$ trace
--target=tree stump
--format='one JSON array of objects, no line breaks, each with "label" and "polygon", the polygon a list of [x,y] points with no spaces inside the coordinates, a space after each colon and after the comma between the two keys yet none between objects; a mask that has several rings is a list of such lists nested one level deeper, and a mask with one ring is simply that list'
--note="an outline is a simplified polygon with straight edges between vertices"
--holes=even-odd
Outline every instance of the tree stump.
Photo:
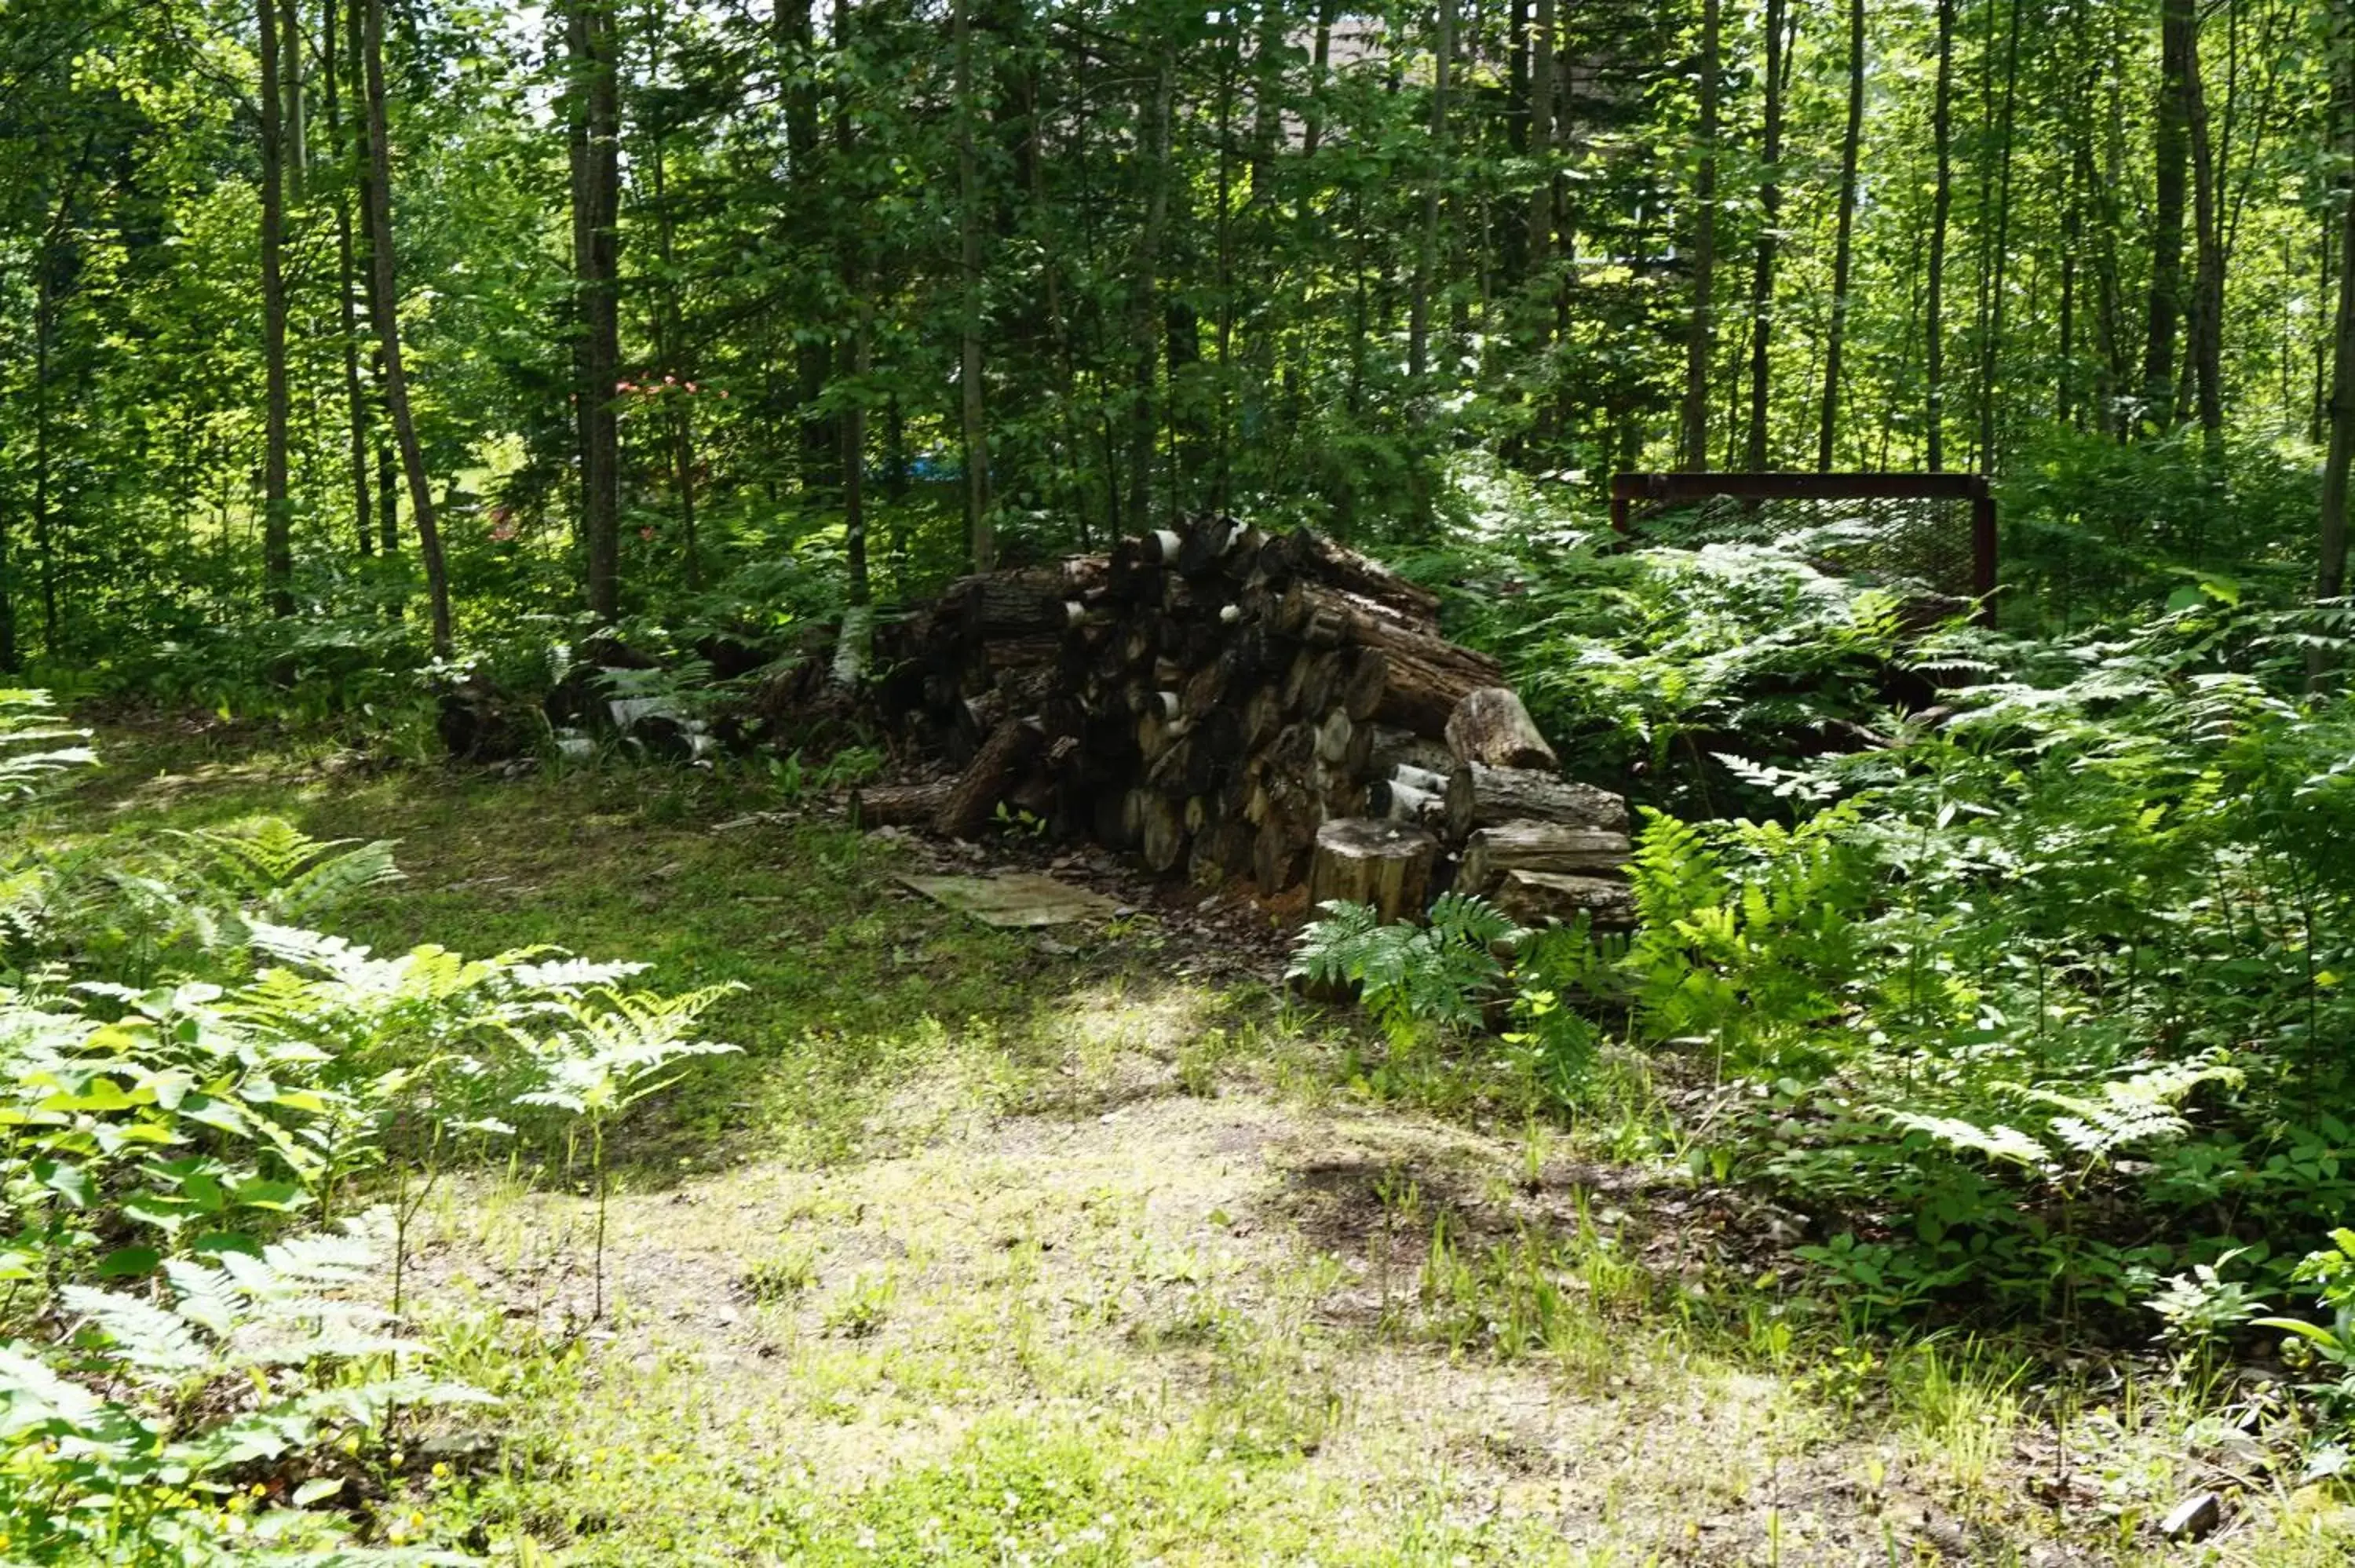
[{"label": "tree stump", "polygon": [[1492,767],[1559,770],[1559,758],[1540,732],[1518,694],[1509,688],[1491,685],[1472,691],[1458,702],[1445,722],[1444,734],[1449,747],[1462,762]]},{"label": "tree stump", "polygon": [[1313,905],[1338,899],[1372,906],[1384,922],[1421,912],[1438,849],[1437,841],[1426,831],[1407,823],[1375,819],[1349,818],[1325,822],[1317,831],[1310,873],[1310,898]]}]

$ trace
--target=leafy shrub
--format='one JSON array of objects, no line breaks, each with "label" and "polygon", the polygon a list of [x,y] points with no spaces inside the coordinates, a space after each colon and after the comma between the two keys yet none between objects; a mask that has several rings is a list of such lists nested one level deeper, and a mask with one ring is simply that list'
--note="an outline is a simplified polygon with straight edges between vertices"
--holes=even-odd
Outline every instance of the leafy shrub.
[{"label": "leafy shrub", "polygon": [[[684,1059],[730,1048],[691,1037],[717,990],[668,998],[619,988],[642,965],[593,963],[538,949],[474,960],[430,945],[390,959],[298,925],[398,874],[389,843],[324,842],[268,819],[124,849],[106,842],[59,855],[37,844],[1,862],[16,973],[0,975],[0,1515],[11,1520],[10,1560],[176,1564],[305,1552],[351,1562],[357,1520],[334,1510],[357,1457],[387,1438],[395,1411],[480,1397],[431,1376],[432,1349],[403,1331],[409,1224],[454,1153],[538,1119],[553,1137],[586,1128],[600,1194],[599,1299],[607,1131]],[[0,759],[17,794],[87,757],[29,695],[0,707]]]},{"label": "leafy shrub", "polygon": [[1363,1003],[1393,1038],[1403,1038],[1422,1022],[1462,1029],[1478,1024],[1484,1004],[1498,993],[1507,972],[1496,949],[1513,946],[1526,933],[1479,898],[1447,893],[1433,902],[1428,925],[1383,923],[1371,906],[1337,899],[1321,906],[1327,916],[1305,928],[1287,973],[1320,985],[1357,987]]}]

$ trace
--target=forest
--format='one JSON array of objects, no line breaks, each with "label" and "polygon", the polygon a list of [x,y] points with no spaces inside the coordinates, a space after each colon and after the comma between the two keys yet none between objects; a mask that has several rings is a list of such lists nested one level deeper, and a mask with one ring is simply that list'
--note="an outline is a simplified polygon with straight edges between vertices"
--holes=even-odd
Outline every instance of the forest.
[{"label": "forest", "polygon": [[0,0],[0,1563],[2343,1563],[2355,1561],[2355,615],[2345,580],[2355,422],[2355,6],[2334,0],[1245,0],[1216,9],[1151,0]]}]

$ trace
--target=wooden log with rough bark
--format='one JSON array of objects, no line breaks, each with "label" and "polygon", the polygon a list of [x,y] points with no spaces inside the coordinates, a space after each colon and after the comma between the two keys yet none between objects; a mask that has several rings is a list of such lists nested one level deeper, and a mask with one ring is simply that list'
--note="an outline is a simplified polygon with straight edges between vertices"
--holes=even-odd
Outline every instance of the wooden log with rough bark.
[{"label": "wooden log with rough bark", "polygon": [[1437,841],[1421,827],[1378,819],[1350,818],[1326,821],[1316,832],[1309,878],[1312,903],[1343,900],[1372,906],[1384,922],[1421,913],[1438,850]]},{"label": "wooden log with rough bark", "polygon": [[1622,832],[1544,822],[1517,821],[1473,832],[1465,847],[1457,885],[1465,891],[1485,895],[1492,891],[1510,871],[1523,870],[1571,875],[1612,877],[1621,873],[1631,853],[1630,840]]},{"label": "wooden log with rough bark", "polygon": [[864,829],[890,826],[909,826],[933,821],[954,788],[954,780],[941,779],[900,784],[877,784],[859,787],[852,791],[850,804],[853,825]]},{"label": "wooden log with rough bark", "polygon": [[970,838],[990,821],[997,806],[1011,790],[1023,766],[1037,750],[1042,736],[1035,724],[1019,719],[1001,720],[943,802],[933,819],[933,830],[945,837]]},{"label": "wooden log with rough bark", "polygon": [[1636,910],[1632,891],[1625,883],[1606,878],[1522,870],[1508,871],[1489,896],[1498,910],[1519,925],[1536,927],[1553,919],[1567,923],[1584,912],[1597,927],[1624,927],[1634,923]]},{"label": "wooden log with rough bark", "polygon": [[1473,764],[1468,766],[1473,801],[1469,829],[1486,828],[1518,821],[1545,821],[1625,833],[1629,821],[1625,797],[1540,770],[1500,768]]},{"label": "wooden log with rough bark", "polygon": [[1507,686],[1487,686],[1468,693],[1456,705],[1445,723],[1444,733],[1449,748],[1462,762],[1500,768],[1559,770],[1559,758],[1541,735],[1518,695]]}]

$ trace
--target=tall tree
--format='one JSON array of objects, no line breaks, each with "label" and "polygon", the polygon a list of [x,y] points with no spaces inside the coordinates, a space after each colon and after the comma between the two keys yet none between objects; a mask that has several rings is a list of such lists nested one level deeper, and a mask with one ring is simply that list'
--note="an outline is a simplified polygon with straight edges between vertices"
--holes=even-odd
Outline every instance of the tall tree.
[{"label": "tall tree", "polygon": [[[289,402],[286,355],[287,310],[282,256],[284,228],[284,154],[282,104],[289,84],[282,72],[277,0],[258,0],[261,146],[260,250],[265,381],[263,552],[266,593],[272,614],[282,617],[293,614],[288,440]],[[299,49],[299,37],[289,44]]]},{"label": "tall tree", "polygon": [[619,199],[619,64],[612,0],[569,0],[566,20],[570,121],[570,175],[575,294],[580,319],[575,386],[587,606],[595,616],[610,620],[619,613],[620,462],[617,399],[620,366],[618,291]]},{"label": "tall tree", "polygon": [[1823,393],[1819,409],[1817,466],[1821,472],[1832,470],[1841,395],[1842,360],[1849,307],[1854,226],[1858,202],[1859,167],[1865,101],[1866,27],[1864,0],[1849,0],[1846,125],[1843,136],[1836,225],[1832,298],[1825,344]]},{"label": "tall tree", "polygon": [[2009,280],[2015,115],[2017,103],[2022,0],[2010,0],[2006,35],[1999,118],[1996,128],[1994,155],[1997,164],[1992,238],[1983,256],[1980,356],[1976,464],[1985,472],[1997,468],[1998,381]]},{"label": "tall tree", "polygon": [[2200,62],[2199,20],[2196,11],[2187,25],[2182,48],[2184,123],[2192,175],[2195,262],[2188,341],[2198,418],[2211,456],[2221,455],[2217,443],[2223,428],[2222,345],[2225,280],[2224,215],[2219,189],[2220,161],[2212,141]]},{"label": "tall tree", "polygon": [[1944,467],[1945,380],[1944,376],[1944,286],[1947,232],[1952,203],[1952,98],[1955,0],[1936,0],[1936,73],[1934,91],[1933,132],[1935,169],[1924,315],[1925,348],[1925,453],[1927,469],[1935,472]]},{"label": "tall tree", "polygon": [[1785,58],[1791,41],[1785,37],[1785,0],[1764,0],[1765,58],[1759,196],[1761,217],[1754,250],[1751,296],[1752,337],[1750,372],[1750,403],[1744,465],[1754,472],[1769,467],[1769,403],[1774,270],[1781,214],[1780,164],[1782,156]]},{"label": "tall tree", "polygon": [[[996,559],[983,387],[982,307],[982,225],[980,182],[974,126],[975,116],[970,0],[953,0],[953,37],[958,180],[959,276],[959,387],[965,524],[970,563],[975,571],[989,570]],[[1141,473],[1132,479],[1133,493],[1141,493],[1144,479]],[[1144,349],[1149,380],[1151,346],[1149,336]],[[1150,429],[1149,410],[1143,416]]]},{"label": "tall tree", "polygon": [[398,298],[391,202],[390,160],[383,53],[383,0],[359,0],[363,12],[362,62],[369,171],[368,227],[378,309],[372,312],[382,364],[383,396],[407,482],[412,518],[428,588],[432,648],[437,656],[447,658],[454,649],[446,566],[424,460],[410,402],[396,304]]},{"label": "tall tree", "polygon": [[1716,224],[1717,137],[1721,69],[1721,0],[1702,0],[1698,137],[1700,159],[1692,193],[1690,280],[1691,297],[1688,324],[1680,443],[1683,466],[1697,472],[1709,468],[1708,419],[1715,334],[1712,299]]},{"label": "tall tree", "polygon": [[357,185],[352,176],[364,160],[364,135],[346,136],[341,115],[339,42],[348,35],[353,70],[357,71],[357,6],[346,7],[338,0],[323,0],[321,76],[329,146],[346,167],[335,183],[334,204],[336,236],[336,289],[348,430],[348,468],[358,551],[364,556],[373,552],[367,392],[361,378],[359,332],[356,295],[357,269],[350,193]]},{"label": "tall tree", "polygon": [[2188,67],[2191,35],[2196,26],[2196,0],[2161,0],[2161,72],[2153,139],[2155,175],[2150,276],[2146,315],[2147,330],[2142,371],[2142,396],[2146,418],[2164,427],[2176,418],[2175,353],[2182,312],[2182,266],[2189,154]]},{"label": "tall tree", "polygon": [[1408,376],[1420,391],[1428,369],[1432,294],[1438,282],[1442,193],[1448,175],[1448,104],[1455,48],[1455,0],[1437,0],[1426,177],[1423,183],[1422,220],[1410,314],[1408,355]]}]

